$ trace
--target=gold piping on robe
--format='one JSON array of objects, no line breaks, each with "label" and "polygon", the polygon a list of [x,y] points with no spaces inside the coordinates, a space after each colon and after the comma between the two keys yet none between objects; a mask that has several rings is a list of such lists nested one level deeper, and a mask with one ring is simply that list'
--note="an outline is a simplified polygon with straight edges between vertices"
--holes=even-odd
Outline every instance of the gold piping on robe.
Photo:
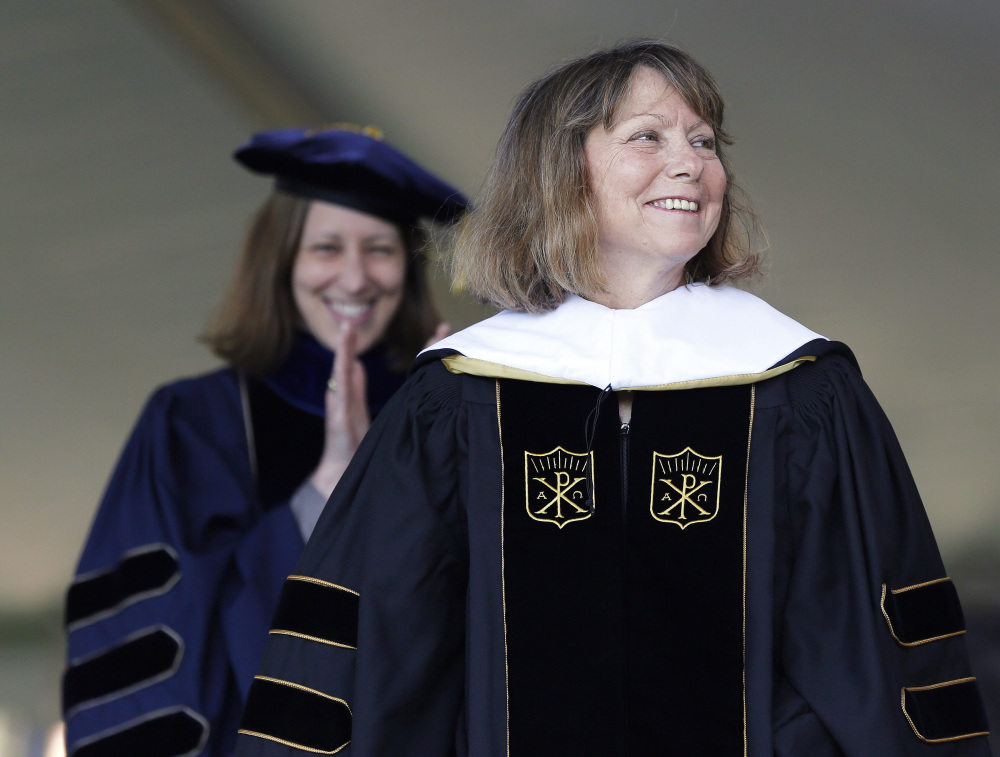
[{"label": "gold piping on robe", "polygon": [[747,443],[747,458],[744,483],[742,560],[743,559],[742,601],[743,605],[743,669],[742,673],[743,693],[743,756],[748,757],[748,728],[746,678],[747,638],[747,565],[748,503],[750,460],[755,411],[756,393],[756,387],[754,383],[751,388],[749,425]]},{"label": "gold piping on robe", "polygon": [[922,741],[926,743],[944,743],[979,736],[989,736],[989,731],[969,733],[950,737],[935,739],[930,739],[921,734],[906,709],[906,695],[907,691],[922,691],[946,687],[952,685],[976,681],[975,676],[925,686],[915,687],[903,687],[901,691],[901,703],[903,714],[917,737]]},{"label": "gold piping on robe", "polygon": [[502,425],[500,391],[500,384],[498,379],[495,383],[498,430],[498,437],[500,445],[501,489],[500,513],[501,519],[501,593],[503,616],[504,650],[505,696],[505,710],[506,756],[510,757],[510,736],[509,725],[510,721],[509,694],[509,671],[507,641],[508,635],[507,631],[506,606],[505,557],[504,539],[505,535],[505,498],[504,481],[505,477],[502,434]]},{"label": "gold piping on robe", "polygon": [[964,634],[966,633],[966,629],[932,637],[921,639],[911,642],[904,642],[897,636],[891,620],[886,609],[885,602],[887,590],[895,595],[926,586],[947,581],[951,581],[950,577],[946,577],[898,589],[889,590],[887,584],[883,583],[880,604],[882,614],[887,623],[891,636],[900,646],[907,647],[911,647]]},{"label": "gold piping on robe", "polygon": [[[457,354],[441,359],[447,370],[454,374],[465,374],[498,379],[502,378],[556,384],[589,386],[586,382],[550,376]],[[661,391],[742,385],[750,384],[769,379],[787,372],[806,362],[816,361],[816,356],[804,356],[779,366],[761,372],[682,381],[663,384],[633,387],[612,387],[617,391]]]},{"label": "gold piping on robe", "polygon": [[[297,749],[316,754],[332,755],[341,751],[350,744],[350,740],[333,750],[324,750],[310,747],[266,734],[246,729],[239,729],[237,733],[264,739]],[[256,674],[255,678],[286,686],[343,704],[353,717],[353,713],[348,703],[343,699],[288,681]]]}]

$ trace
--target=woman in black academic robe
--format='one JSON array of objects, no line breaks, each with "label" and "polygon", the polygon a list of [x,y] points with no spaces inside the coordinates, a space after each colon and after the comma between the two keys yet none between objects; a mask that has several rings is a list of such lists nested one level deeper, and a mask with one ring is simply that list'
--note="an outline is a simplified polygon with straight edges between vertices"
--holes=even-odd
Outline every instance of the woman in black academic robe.
[{"label": "woman in black academic robe", "polygon": [[428,340],[442,336],[424,279],[422,217],[449,222],[464,209],[461,195],[368,131],[335,128],[316,132],[296,129],[260,133],[235,154],[251,170],[276,176],[277,184],[252,223],[230,293],[204,340],[228,367],[160,387],[149,400],[122,454],[96,516],[68,597],[69,663],[62,690],[68,749],[74,755],[231,755],[238,716],[261,657],[280,588],[294,566],[322,508],[369,425],[404,379],[406,364]]},{"label": "woman in black academic robe", "polygon": [[479,200],[457,239],[455,280],[504,311],[423,351],[404,386],[376,421],[329,502],[313,539],[282,592],[264,662],[248,696],[237,752],[241,757],[340,753],[357,757],[471,755],[475,757],[674,755],[702,757],[988,755],[985,715],[964,653],[962,612],[894,434],[845,346],[825,339],[728,283],[755,273],[752,217],[739,201],[725,153],[722,100],[709,74],[692,58],[667,44],[640,40],[569,62],[529,86],[515,105]]}]

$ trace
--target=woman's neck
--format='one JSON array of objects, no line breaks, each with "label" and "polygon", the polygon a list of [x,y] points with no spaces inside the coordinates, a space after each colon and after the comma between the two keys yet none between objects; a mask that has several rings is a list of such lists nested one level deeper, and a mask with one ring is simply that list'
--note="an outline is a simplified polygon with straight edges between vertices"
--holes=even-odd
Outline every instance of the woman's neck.
[{"label": "woman's neck", "polygon": [[664,269],[651,271],[639,265],[621,264],[613,259],[605,258],[606,262],[603,267],[604,280],[606,291],[592,297],[593,301],[612,309],[634,309],[684,284],[684,263],[677,264]]}]

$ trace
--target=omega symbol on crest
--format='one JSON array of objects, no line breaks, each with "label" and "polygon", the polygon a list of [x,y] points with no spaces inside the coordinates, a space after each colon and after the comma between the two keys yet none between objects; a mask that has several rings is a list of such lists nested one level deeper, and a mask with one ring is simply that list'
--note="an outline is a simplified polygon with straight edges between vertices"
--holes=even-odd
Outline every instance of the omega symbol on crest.
[{"label": "omega symbol on crest", "polygon": [[588,483],[593,481],[593,453],[571,453],[559,446],[547,453],[537,453],[525,452],[526,509],[529,516],[537,521],[553,523],[561,529],[569,523],[589,518],[593,512],[587,503]]},{"label": "omega symbol on crest", "polygon": [[719,507],[722,456],[711,457],[702,455],[687,447],[681,453],[666,455],[654,452],[650,512],[657,521],[678,525],[682,530],[692,524],[710,521],[717,515]]}]

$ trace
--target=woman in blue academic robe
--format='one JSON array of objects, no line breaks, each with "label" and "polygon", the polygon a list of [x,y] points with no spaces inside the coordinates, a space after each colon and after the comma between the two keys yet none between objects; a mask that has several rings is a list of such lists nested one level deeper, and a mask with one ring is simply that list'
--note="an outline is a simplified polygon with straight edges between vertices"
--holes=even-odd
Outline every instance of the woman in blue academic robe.
[{"label": "woman in blue academic robe", "polygon": [[374,418],[403,381],[408,362],[428,340],[442,335],[426,286],[422,218],[450,223],[466,204],[460,194],[381,140],[375,131],[335,128],[318,131],[287,129],[258,134],[234,155],[247,169],[276,176],[275,187],[252,222],[230,292],[204,340],[228,367],[163,386],[149,399],[121,456],[95,518],[67,599],[69,661],[62,690],[69,753],[81,757],[133,755],[162,756],[232,754],[238,716],[260,659],[282,582],[293,568],[325,502]]}]

